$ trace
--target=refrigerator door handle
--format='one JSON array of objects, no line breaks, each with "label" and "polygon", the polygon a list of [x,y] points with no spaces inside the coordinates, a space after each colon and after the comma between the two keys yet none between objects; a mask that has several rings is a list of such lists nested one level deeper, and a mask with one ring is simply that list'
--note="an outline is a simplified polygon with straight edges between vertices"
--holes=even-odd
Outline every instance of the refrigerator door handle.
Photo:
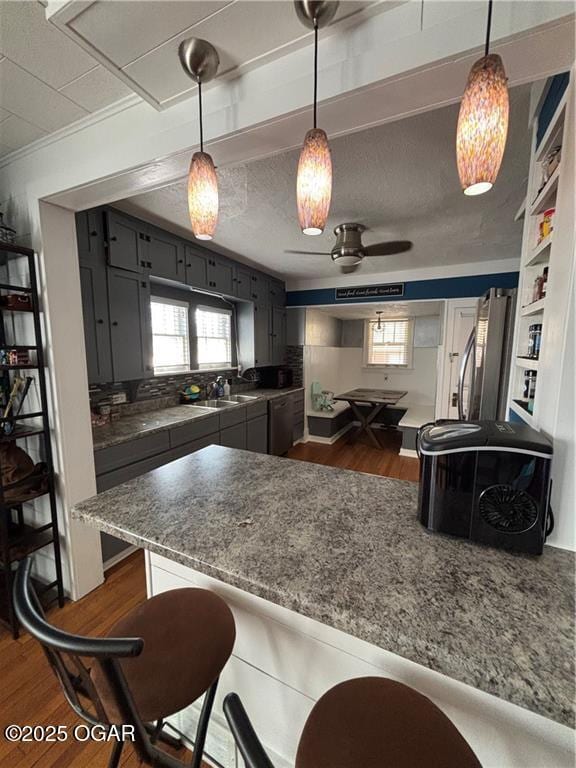
[{"label": "refrigerator door handle", "polygon": [[463,397],[464,393],[464,385],[467,367],[469,362],[471,353],[474,347],[476,335],[475,329],[473,329],[466,343],[461,362],[459,375],[457,392],[458,398],[458,416],[460,420],[465,420]]}]

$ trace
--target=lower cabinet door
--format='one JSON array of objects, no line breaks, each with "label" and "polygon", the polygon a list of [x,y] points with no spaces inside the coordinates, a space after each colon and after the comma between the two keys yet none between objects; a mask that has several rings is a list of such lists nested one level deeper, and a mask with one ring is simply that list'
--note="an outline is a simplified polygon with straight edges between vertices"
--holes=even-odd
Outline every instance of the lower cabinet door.
[{"label": "lower cabinet door", "polygon": [[247,427],[246,422],[244,422],[221,430],[220,435],[220,443],[222,446],[239,449],[246,449],[247,445]]},{"label": "lower cabinet door", "polygon": [[247,450],[266,454],[268,451],[268,417],[265,415],[246,422],[247,431],[246,446]]}]

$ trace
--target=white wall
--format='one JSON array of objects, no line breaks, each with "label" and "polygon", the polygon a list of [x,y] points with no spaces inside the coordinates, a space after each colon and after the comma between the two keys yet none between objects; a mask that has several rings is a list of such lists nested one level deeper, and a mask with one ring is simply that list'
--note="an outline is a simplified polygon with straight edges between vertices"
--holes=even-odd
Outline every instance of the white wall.
[{"label": "white wall", "polygon": [[[402,405],[434,405],[436,395],[438,346],[426,347],[414,347],[413,369],[400,371],[364,368],[363,359],[363,347],[317,346],[307,345],[304,350],[304,375],[307,388],[307,409],[311,410],[310,384],[317,380],[323,389],[330,390],[336,394],[355,388],[365,387],[387,389],[404,390],[408,393],[402,401]],[[436,332],[439,327],[439,317],[420,317],[416,319],[419,329],[416,340],[427,331]],[[322,314],[314,310],[314,317]]]}]

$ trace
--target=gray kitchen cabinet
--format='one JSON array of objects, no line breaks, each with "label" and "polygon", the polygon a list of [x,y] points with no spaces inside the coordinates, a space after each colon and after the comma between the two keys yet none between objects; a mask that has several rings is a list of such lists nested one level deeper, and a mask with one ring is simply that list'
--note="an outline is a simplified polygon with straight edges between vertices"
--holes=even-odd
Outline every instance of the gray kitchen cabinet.
[{"label": "gray kitchen cabinet", "polygon": [[286,293],[284,283],[281,281],[273,278],[268,281],[269,289],[270,305],[274,307],[285,307],[286,301]]},{"label": "gray kitchen cabinet", "polygon": [[172,234],[150,226],[147,236],[149,240],[147,241],[148,251],[145,263],[151,265],[147,267],[154,276],[185,283],[186,276],[185,255],[185,246],[184,241]]},{"label": "gray kitchen cabinet", "polygon": [[286,350],[286,311],[284,307],[280,306],[271,306],[269,309],[270,331],[270,363],[274,365],[280,365],[285,362]]},{"label": "gray kitchen cabinet", "polygon": [[220,430],[220,445],[231,448],[242,449],[246,449],[247,445],[247,427],[246,422],[242,422],[233,426]]},{"label": "gray kitchen cabinet", "polygon": [[265,305],[255,304],[254,307],[254,366],[266,366],[270,364],[270,341],[271,343],[270,318],[268,309]]},{"label": "gray kitchen cabinet", "polygon": [[247,421],[246,426],[246,446],[247,450],[266,454],[268,451],[268,419],[267,415],[263,415],[254,419]]},{"label": "gray kitchen cabinet", "polygon": [[178,447],[170,450],[165,459],[165,463],[179,459],[211,445],[218,445],[220,441],[220,432],[216,432],[196,439],[178,446]]},{"label": "gray kitchen cabinet", "polygon": [[188,285],[199,289],[208,288],[208,264],[209,258],[207,253],[194,246],[187,245],[185,248],[185,280]]},{"label": "gray kitchen cabinet", "polygon": [[234,285],[235,285],[234,295],[238,298],[244,300],[251,300],[251,282],[252,272],[249,268],[237,265],[235,269]]},{"label": "gray kitchen cabinet", "polygon": [[251,284],[250,299],[260,306],[264,307],[268,307],[269,303],[269,294],[268,279],[262,275],[257,273],[251,273]]},{"label": "gray kitchen cabinet", "polygon": [[234,263],[222,257],[211,255],[208,259],[208,288],[229,296],[232,296],[234,292]]},{"label": "gray kitchen cabinet", "polygon": [[108,262],[110,266],[140,273],[148,267],[142,265],[148,263],[148,243],[145,224],[109,209],[106,214],[108,257]]},{"label": "gray kitchen cabinet", "polygon": [[112,356],[108,304],[108,293],[106,267],[103,261],[99,262],[93,259],[89,261],[80,261],[80,277],[88,378],[89,384],[105,383],[112,381]]},{"label": "gray kitchen cabinet", "polygon": [[148,277],[124,270],[109,268],[108,273],[108,285],[113,373],[114,381],[126,381],[145,378],[153,375],[152,356],[152,339],[150,309],[150,283]]},{"label": "gray kitchen cabinet", "polygon": [[305,424],[304,403],[304,393],[303,391],[297,392],[292,395],[293,407],[293,430],[292,434],[293,442],[295,442],[303,437]]},{"label": "gray kitchen cabinet", "polygon": [[101,209],[95,209],[78,213],[75,218],[78,250],[80,260],[86,262],[105,262],[104,228],[103,223],[103,214]]}]

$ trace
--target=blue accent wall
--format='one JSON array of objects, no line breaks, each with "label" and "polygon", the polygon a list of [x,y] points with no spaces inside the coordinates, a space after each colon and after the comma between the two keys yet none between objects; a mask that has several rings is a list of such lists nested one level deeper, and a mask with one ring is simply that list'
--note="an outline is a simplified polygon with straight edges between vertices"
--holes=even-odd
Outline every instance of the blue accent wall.
[{"label": "blue accent wall", "polygon": [[541,107],[538,117],[538,123],[536,143],[538,147],[551,121],[569,82],[569,73],[567,72],[555,76],[551,79],[547,94]]},{"label": "blue accent wall", "polygon": [[404,301],[434,299],[451,299],[456,298],[479,297],[491,288],[516,288],[518,284],[519,272],[514,272],[444,278],[405,282],[404,296],[385,298],[379,297],[354,299],[342,301],[337,301],[335,288],[331,288],[291,291],[287,292],[287,305],[292,307],[321,305],[395,301]]}]

